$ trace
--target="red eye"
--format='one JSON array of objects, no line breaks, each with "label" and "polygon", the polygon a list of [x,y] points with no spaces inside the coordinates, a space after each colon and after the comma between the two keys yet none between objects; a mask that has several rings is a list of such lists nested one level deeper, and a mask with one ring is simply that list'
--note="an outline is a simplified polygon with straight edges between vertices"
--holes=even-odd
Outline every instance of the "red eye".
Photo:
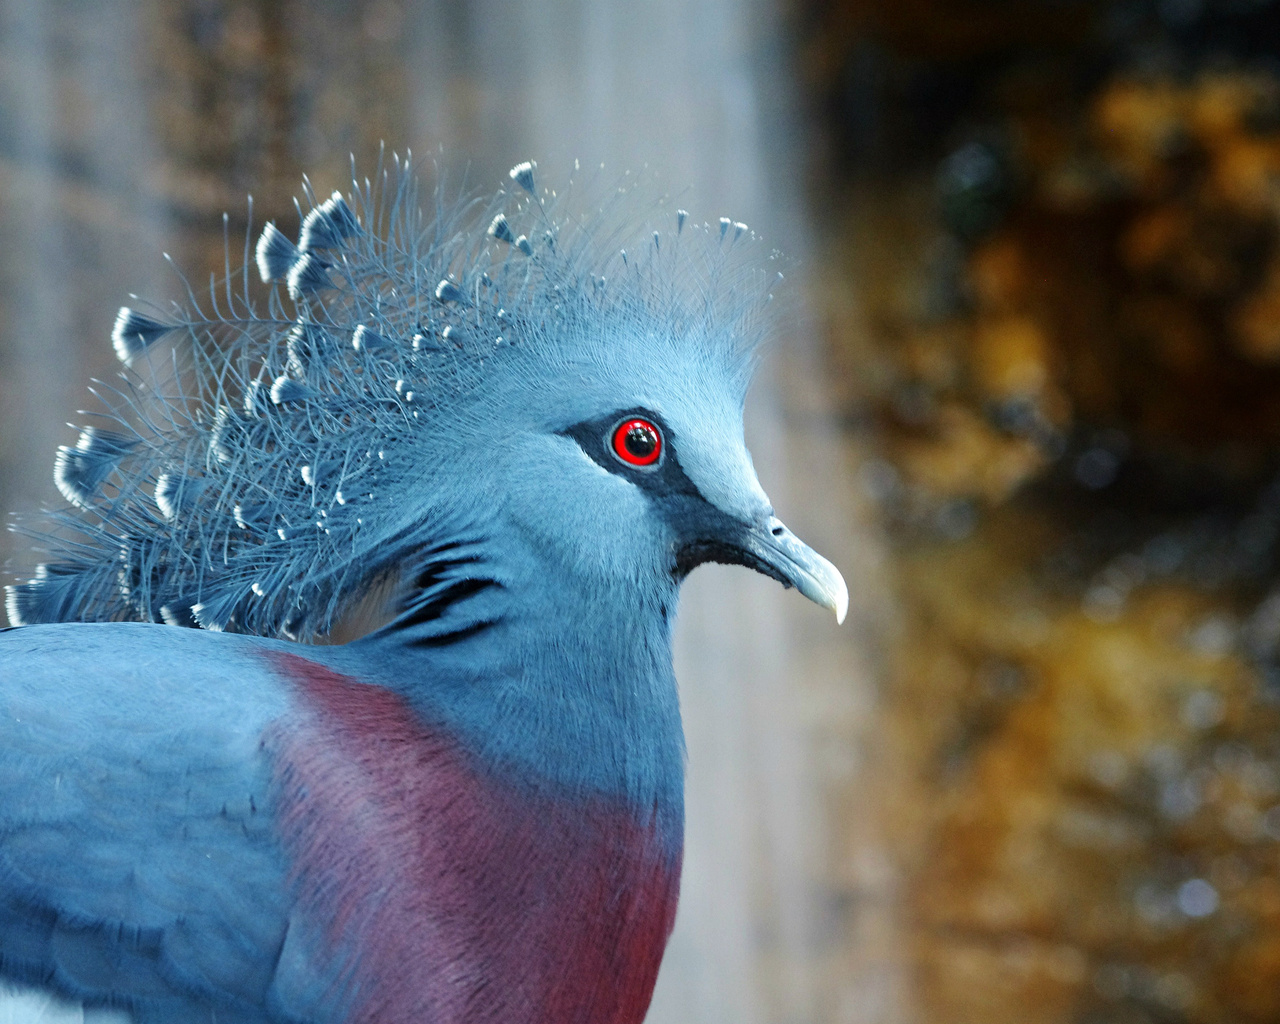
[{"label": "red eye", "polygon": [[654,466],[662,455],[662,437],[657,427],[645,419],[633,418],[625,420],[615,428],[612,438],[613,451],[618,458],[627,464],[640,467]]}]

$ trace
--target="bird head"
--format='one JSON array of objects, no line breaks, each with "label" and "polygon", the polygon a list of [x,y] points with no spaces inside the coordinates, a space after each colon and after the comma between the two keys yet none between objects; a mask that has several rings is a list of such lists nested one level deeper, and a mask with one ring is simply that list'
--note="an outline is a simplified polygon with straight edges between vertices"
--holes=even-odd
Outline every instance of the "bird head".
[{"label": "bird head", "polygon": [[[834,566],[794,536],[777,517],[758,479],[743,436],[743,400],[748,371],[740,352],[707,332],[724,328],[713,323],[672,330],[669,312],[650,318],[630,307],[623,313],[596,305],[581,324],[568,314],[560,324],[561,340],[549,365],[540,345],[513,346],[499,392],[485,394],[489,410],[510,410],[487,418],[472,450],[483,455],[466,476],[488,478],[496,512],[535,552],[578,576],[664,591],[705,561],[742,565],[763,573],[832,610],[843,622],[848,600],[844,581]],[[564,333],[582,334],[566,351]]]}]

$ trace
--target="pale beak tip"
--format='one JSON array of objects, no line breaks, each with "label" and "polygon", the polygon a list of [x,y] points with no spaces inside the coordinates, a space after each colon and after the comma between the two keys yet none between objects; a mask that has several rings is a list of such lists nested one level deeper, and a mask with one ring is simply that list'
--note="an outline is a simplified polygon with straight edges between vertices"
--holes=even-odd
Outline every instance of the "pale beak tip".
[{"label": "pale beak tip", "polygon": [[838,625],[843,624],[847,615],[849,600],[848,589],[842,574],[831,562],[809,549],[807,571],[804,576],[797,580],[797,584],[802,593],[816,603],[834,612]]}]

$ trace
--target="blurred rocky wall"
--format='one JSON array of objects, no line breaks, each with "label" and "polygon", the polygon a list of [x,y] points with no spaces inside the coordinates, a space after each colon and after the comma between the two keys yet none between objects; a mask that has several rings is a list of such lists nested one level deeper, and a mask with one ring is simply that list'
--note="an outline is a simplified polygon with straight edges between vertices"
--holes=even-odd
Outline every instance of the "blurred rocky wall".
[{"label": "blurred rocky wall", "polygon": [[[827,126],[812,188],[826,228],[820,304],[843,369],[846,420],[865,447],[859,482],[887,523],[898,625],[885,639],[880,731],[867,770],[847,794],[849,813],[871,817],[886,836],[891,883],[850,870],[849,892],[892,891],[904,921],[895,961],[914,1004],[906,1016],[932,1024],[1277,1021],[1280,1013],[1280,563],[1280,6],[1265,0],[1091,3],[966,0],[815,2],[795,4],[814,108]],[[854,837],[843,854],[850,866],[867,860]]]}]

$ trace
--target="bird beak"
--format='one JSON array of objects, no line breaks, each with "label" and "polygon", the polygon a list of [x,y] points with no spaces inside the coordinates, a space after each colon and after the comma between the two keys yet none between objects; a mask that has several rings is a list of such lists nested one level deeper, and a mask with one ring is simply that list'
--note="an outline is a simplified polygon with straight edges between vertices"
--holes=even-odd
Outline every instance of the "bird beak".
[{"label": "bird beak", "polygon": [[794,587],[813,602],[834,612],[838,624],[843,623],[848,610],[848,590],[842,575],[833,564],[799,539],[777,517],[771,517],[760,526],[746,529],[734,539],[752,559],[754,568],[776,579],[787,587]]},{"label": "bird beak", "polygon": [[707,562],[742,565],[775,579],[788,588],[794,587],[811,600],[834,613],[838,623],[843,623],[848,609],[848,591],[844,579],[834,565],[800,540],[777,517],[769,516],[746,522],[698,498],[697,503],[687,504],[674,519],[683,522],[686,535],[694,538],[676,547],[673,573],[680,580],[696,567]]}]

